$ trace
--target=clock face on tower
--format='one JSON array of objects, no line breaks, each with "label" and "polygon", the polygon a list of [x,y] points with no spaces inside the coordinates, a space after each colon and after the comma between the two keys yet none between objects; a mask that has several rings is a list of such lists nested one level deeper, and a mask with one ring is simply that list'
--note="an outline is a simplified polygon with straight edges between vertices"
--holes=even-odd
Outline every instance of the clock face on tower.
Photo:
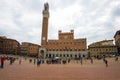
[{"label": "clock face on tower", "polygon": [[42,40],[45,40],[45,37],[43,37]]}]

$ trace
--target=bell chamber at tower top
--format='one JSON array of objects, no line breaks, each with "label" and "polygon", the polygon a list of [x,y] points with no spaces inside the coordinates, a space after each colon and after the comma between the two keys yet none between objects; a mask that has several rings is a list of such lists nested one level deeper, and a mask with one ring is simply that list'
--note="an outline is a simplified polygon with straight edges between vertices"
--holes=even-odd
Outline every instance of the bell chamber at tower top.
[{"label": "bell chamber at tower top", "polygon": [[45,17],[49,18],[49,4],[48,3],[44,3],[44,8],[43,13],[43,17]]},{"label": "bell chamber at tower top", "polygon": [[48,3],[45,3],[44,6],[44,10],[49,10],[49,6]]}]

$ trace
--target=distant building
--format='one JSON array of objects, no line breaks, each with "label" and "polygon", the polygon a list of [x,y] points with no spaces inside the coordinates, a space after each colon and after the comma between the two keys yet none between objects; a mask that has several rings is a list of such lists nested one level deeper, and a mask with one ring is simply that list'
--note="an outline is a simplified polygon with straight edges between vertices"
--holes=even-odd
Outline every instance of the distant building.
[{"label": "distant building", "polygon": [[120,55],[120,30],[119,30],[115,33],[114,37],[115,39],[115,43],[118,48],[118,52]]},{"label": "distant building", "polygon": [[107,55],[110,55],[117,54],[118,51],[117,48],[118,47],[113,44],[113,40],[103,40],[105,41],[96,42],[89,45],[88,47],[90,54],[91,57],[99,57]]},{"label": "distant building", "polygon": [[82,38],[74,39],[74,30],[72,30],[69,32],[65,32],[59,31],[58,34],[58,40],[49,40],[48,37],[48,27],[49,11],[49,7],[48,3],[46,3],[44,4],[43,17],[42,31],[41,42],[41,46],[42,46],[40,50],[41,57],[42,56],[44,56],[44,58],[50,58],[59,57],[74,58],[87,57],[88,52],[87,51],[87,47],[86,38]]},{"label": "distant building", "polygon": [[38,50],[39,52],[40,45],[35,44],[27,42],[22,42],[21,49],[21,53],[22,55],[33,56],[37,56],[38,54]]},{"label": "distant building", "polygon": [[7,37],[0,36],[0,53],[7,54],[18,54],[19,52],[20,45],[18,41],[13,39],[5,38]]},{"label": "distant building", "polygon": [[3,39],[4,38],[0,37],[0,53],[3,53]]}]

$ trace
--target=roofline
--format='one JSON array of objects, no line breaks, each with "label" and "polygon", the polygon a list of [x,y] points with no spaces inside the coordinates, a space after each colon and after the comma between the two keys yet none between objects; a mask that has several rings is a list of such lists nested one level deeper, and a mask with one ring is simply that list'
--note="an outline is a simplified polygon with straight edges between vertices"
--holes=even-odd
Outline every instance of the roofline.
[{"label": "roofline", "polygon": [[119,31],[120,33],[120,30],[116,31],[116,32],[114,36],[114,39],[115,37],[118,33]]}]

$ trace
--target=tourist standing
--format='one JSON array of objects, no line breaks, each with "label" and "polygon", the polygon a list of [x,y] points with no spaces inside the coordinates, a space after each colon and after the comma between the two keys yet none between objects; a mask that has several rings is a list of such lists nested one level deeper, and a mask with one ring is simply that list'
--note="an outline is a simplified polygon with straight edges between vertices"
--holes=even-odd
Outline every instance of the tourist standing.
[{"label": "tourist standing", "polygon": [[4,57],[2,57],[0,58],[1,62],[0,60],[1,64],[1,68],[4,68]]},{"label": "tourist standing", "polygon": [[68,63],[70,63],[70,59],[68,59]]}]

